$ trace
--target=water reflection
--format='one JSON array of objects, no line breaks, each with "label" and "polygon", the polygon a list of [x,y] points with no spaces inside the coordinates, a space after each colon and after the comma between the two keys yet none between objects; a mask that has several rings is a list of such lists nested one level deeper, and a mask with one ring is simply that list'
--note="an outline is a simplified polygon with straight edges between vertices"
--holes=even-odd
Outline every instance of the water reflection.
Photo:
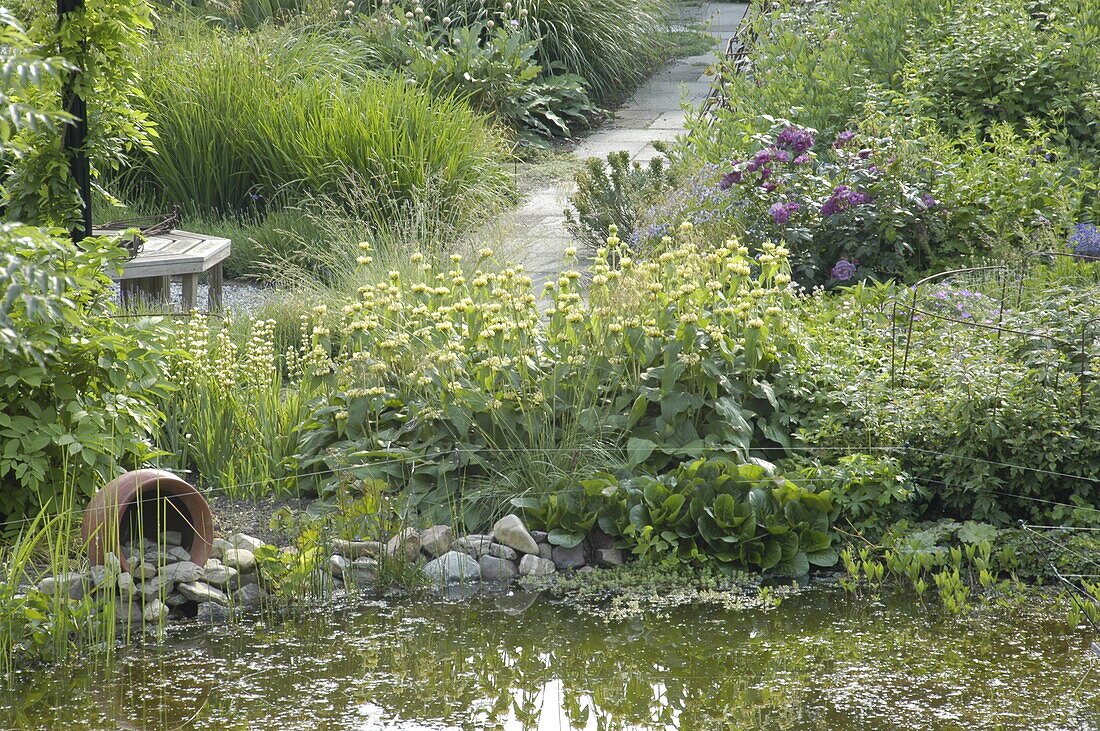
[{"label": "water reflection", "polygon": [[251,627],[181,628],[164,645],[126,652],[109,668],[90,663],[62,669],[24,673],[0,703],[0,727],[88,729],[490,729],[537,731],[646,729],[1043,728],[1096,728],[1100,712],[1100,670],[1084,634],[1068,633],[1058,619],[1017,610],[958,621],[940,618],[900,596],[884,603],[862,602],[826,591],[809,591],[768,612],[683,608],[612,622],[520,594],[416,605],[362,603],[295,617],[272,618]]}]

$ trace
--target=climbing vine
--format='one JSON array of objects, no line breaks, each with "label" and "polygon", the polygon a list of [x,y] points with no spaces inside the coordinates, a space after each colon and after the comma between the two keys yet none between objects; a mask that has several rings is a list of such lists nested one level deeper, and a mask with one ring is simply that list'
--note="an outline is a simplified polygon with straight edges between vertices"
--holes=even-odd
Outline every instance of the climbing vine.
[{"label": "climbing vine", "polygon": [[[119,169],[136,148],[149,149],[153,130],[147,115],[134,104],[139,96],[135,58],[151,27],[151,10],[146,0],[89,0],[58,19],[51,5],[33,8],[35,17],[26,34],[42,64],[48,62],[54,73],[39,74],[10,93],[12,101],[33,109],[50,110],[52,122],[66,119],[62,109],[67,84],[88,102],[88,135],[84,150],[91,160],[93,181],[104,173]],[[2,153],[4,218],[33,224],[71,227],[80,217],[81,201],[56,124],[17,124],[7,149]],[[96,193],[110,197],[97,184]],[[11,32],[22,32],[22,28],[16,23]]]}]

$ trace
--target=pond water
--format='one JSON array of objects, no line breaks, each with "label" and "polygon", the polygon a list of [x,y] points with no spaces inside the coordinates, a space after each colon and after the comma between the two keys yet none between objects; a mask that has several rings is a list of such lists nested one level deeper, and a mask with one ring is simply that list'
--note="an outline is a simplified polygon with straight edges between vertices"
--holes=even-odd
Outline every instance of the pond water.
[{"label": "pond water", "polygon": [[834,590],[802,591],[769,611],[698,606],[649,611],[632,618],[610,620],[520,593],[454,602],[355,602],[291,617],[269,617],[259,624],[175,627],[163,643],[128,648],[110,664],[90,662],[24,672],[0,698],[0,727],[47,729],[538,729],[849,729],[1100,728],[1100,660],[1087,649],[1092,638],[1030,604],[951,620],[902,595],[858,600]]}]

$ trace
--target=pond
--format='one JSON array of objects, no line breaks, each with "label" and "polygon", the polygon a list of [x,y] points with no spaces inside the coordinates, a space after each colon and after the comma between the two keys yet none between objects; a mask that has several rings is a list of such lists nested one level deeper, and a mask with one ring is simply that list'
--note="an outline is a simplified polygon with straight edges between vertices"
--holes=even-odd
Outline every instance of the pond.
[{"label": "pond", "polygon": [[539,729],[843,729],[1100,728],[1100,660],[1089,651],[1090,634],[1068,630],[1064,621],[1030,603],[951,619],[903,595],[858,599],[832,589],[809,589],[768,610],[699,606],[649,610],[625,619],[609,619],[520,593],[454,602],[389,602],[359,600],[290,617],[268,616],[263,622],[174,628],[163,643],[127,648],[114,661],[25,671],[0,698],[0,727],[48,729]]}]

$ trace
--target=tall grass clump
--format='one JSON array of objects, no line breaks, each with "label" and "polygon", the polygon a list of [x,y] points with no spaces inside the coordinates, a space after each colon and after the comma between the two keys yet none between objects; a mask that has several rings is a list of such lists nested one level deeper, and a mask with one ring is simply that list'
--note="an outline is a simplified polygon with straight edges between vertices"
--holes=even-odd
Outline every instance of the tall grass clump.
[{"label": "tall grass clump", "polygon": [[[239,324],[214,322],[201,315],[196,315],[179,327],[175,335],[184,347],[172,353],[167,377],[177,386],[161,404],[165,419],[158,443],[165,453],[161,466],[195,475],[192,479],[233,497],[273,494],[280,496],[293,495],[296,483],[290,462],[298,452],[300,428],[308,414],[310,399],[317,395],[310,379],[297,379],[292,389],[284,387],[284,354],[275,352],[275,321],[254,319]],[[302,362],[309,354],[289,353],[291,364]]]},{"label": "tall grass clump", "polygon": [[229,213],[269,209],[308,193],[339,193],[340,181],[352,172],[375,192],[375,208],[354,213],[382,222],[397,216],[416,191],[430,185],[441,191],[448,204],[445,213],[453,220],[469,220],[495,205],[510,188],[504,166],[506,147],[490,126],[458,100],[430,97],[397,79],[374,76],[356,62],[349,49],[306,28],[264,28],[255,33],[225,34],[183,24],[173,36],[165,34],[143,60],[143,90],[159,133],[156,154],[143,157],[123,180],[123,187],[132,197],[161,205],[179,204],[193,211]]},{"label": "tall grass clump", "polygon": [[463,23],[494,20],[519,14],[524,19],[529,33],[538,43],[535,59],[546,71],[576,74],[584,78],[589,92],[595,100],[606,103],[622,97],[635,85],[644,79],[670,49],[668,31],[672,5],[668,0],[491,0],[430,0],[422,4],[426,12],[438,18],[450,18]]}]

